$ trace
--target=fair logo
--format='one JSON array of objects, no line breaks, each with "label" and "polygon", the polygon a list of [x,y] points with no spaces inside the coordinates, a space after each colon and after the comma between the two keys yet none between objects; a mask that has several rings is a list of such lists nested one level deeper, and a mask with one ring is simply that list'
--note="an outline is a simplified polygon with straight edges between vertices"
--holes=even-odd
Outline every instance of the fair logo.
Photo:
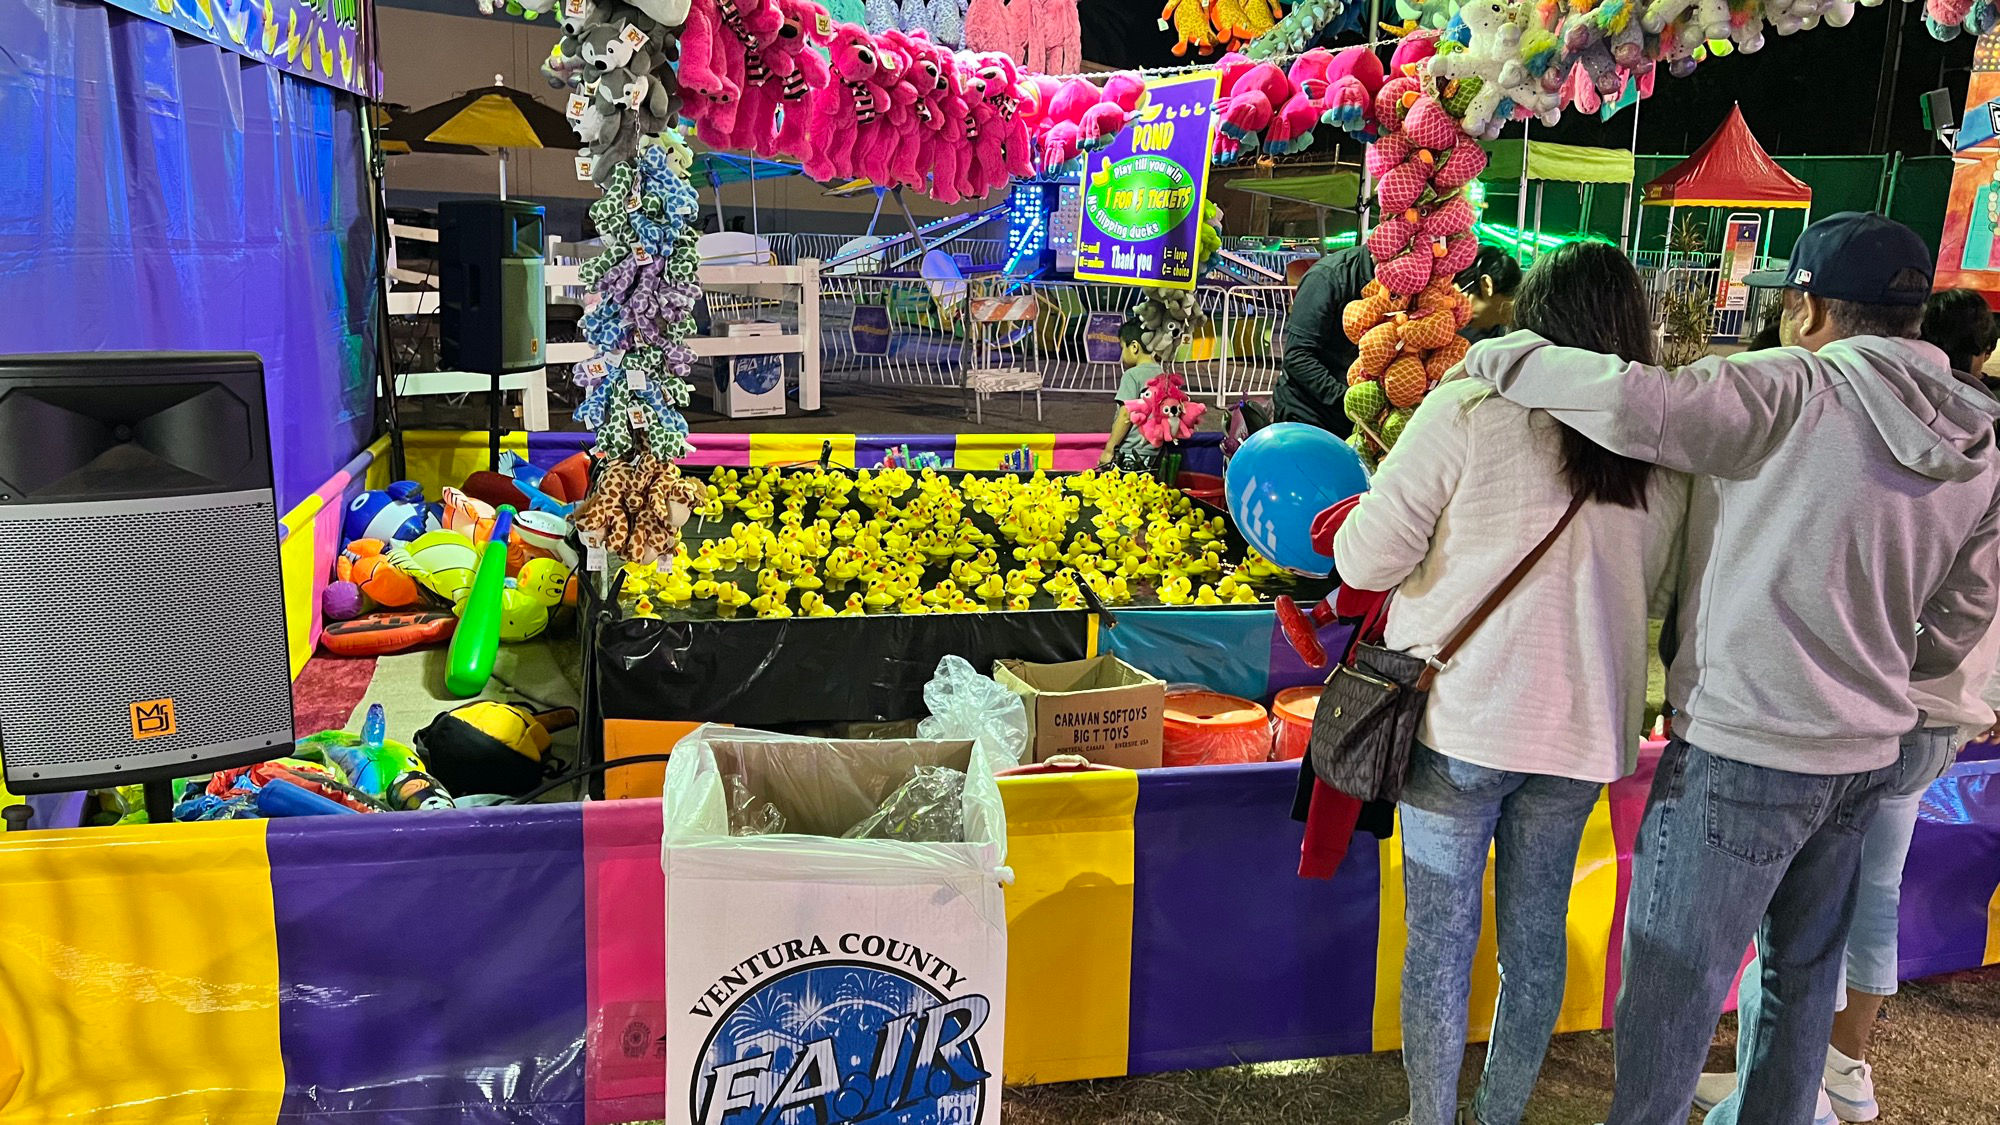
[{"label": "fair logo", "polygon": [[977,1039],[991,1011],[989,998],[971,993],[952,1000],[922,976],[888,966],[859,961],[833,961],[798,967],[765,978],[723,1010],[701,1053],[690,1091],[691,1121],[699,1125],[963,1125],[981,1120],[991,1074],[982,1062]]}]

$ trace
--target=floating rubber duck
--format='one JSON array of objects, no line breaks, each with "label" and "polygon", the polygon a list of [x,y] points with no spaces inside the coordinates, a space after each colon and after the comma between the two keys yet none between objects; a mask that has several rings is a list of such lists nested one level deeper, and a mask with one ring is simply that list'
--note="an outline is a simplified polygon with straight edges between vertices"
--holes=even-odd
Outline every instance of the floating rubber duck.
[{"label": "floating rubber duck", "polygon": [[810,617],[836,616],[837,612],[832,606],[828,605],[820,595],[815,592],[809,591],[801,595],[800,608],[802,615]]},{"label": "floating rubber duck", "polygon": [[920,598],[925,604],[934,607],[949,605],[959,597],[959,591],[955,583],[948,578],[936,584],[932,589],[922,594]]},{"label": "floating rubber duck", "polygon": [[1248,585],[1240,585],[1228,600],[1235,604],[1258,604],[1260,599],[1256,591]]},{"label": "floating rubber duck", "polygon": [[808,591],[822,588],[824,584],[821,579],[817,576],[814,564],[810,561],[803,561],[800,566],[796,575],[791,581],[791,585],[795,588]]},{"label": "floating rubber duck", "polygon": [[974,588],[974,593],[980,598],[988,602],[997,602],[1007,597],[1007,591],[1000,577],[996,574],[990,574]]},{"label": "floating rubber duck", "polygon": [[1158,598],[1164,605],[1186,605],[1192,600],[1191,581],[1183,575],[1167,575],[1158,586]]},{"label": "floating rubber duck", "polygon": [[1248,581],[1262,581],[1277,577],[1284,573],[1280,567],[1266,559],[1253,548],[1246,550],[1245,560],[1236,572]]},{"label": "floating rubber duck", "polygon": [[956,560],[950,565],[949,572],[952,578],[963,586],[971,587],[979,584],[982,576],[977,569],[964,560]]},{"label": "floating rubber duck", "polygon": [[782,595],[776,595],[768,593],[750,601],[750,608],[761,618],[785,618],[793,616],[793,612]]},{"label": "floating rubber duck", "polygon": [[634,618],[653,619],[658,619],[659,615],[649,597],[643,595],[638,598],[633,607],[633,614]]},{"label": "floating rubber duck", "polygon": [[1025,570],[1015,570],[1008,573],[1004,591],[1008,596],[1026,599],[1032,598],[1037,588],[1037,583],[1030,579]]},{"label": "floating rubber duck", "polygon": [[1193,600],[1194,605],[1216,605],[1223,604],[1222,598],[1218,597],[1213,587],[1207,584],[1201,584]]},{"label": "floating rubber duck", "polygon": [[856,592],[849,594],[843,607],[839,612],[839,616],[861,616],[867,612],[862,593]]},{"label": "floating rubber duck", "polygon": [[1131,597],[1128,582],[1122,574],[1113,574],[1105,580],[1108,590],[1108,600],[1114,603],[1121,603],[1129,602]]},{"label": "floating rubber duck", "polygon": [[682,573],[677,571],[666,576],[659,587],[662,600],[671,606],[682,606],[691,601],[695,595],[695,588]]},{"label": "floating rubber duck", "polygon": [[826,568],[826,577],[834,586],[842,586],[854,580],[861,573],[862,565],[860,556],[850,548],[839,548],[829,557]]},{"label": "floating rubber duck", "polygon": [[766,567],[758,572],[756,588],[760,593],[768,593],[777,589],[789,589],[788,585],[779,577],[778,573],[774,568]]},{"label": "floating rubber duck", "polygon": [[718,615],[724,617],[733,617],[741,606],[748,604],[752,599],[749,595],[738,588],[734,582],[716,583],[713,591]]},{"label": "floating rubber duck", "polygon": [[722,559],[718,557],[714,542],[702,542],[695,555],[688,560],[688,567],[698,572],[710,573],[722,568]]},{"label": "floating rubber duck", "polygon": [[1007,609],[1015,611],[1024,611],[1031,608],[1031,599],[1024,596],[1011,596],[1006,603]]},{"label": "floating rubber duck", "polygon": [[878,580],[872,584],[862,599],[864,606],[869,610],[879,611],[894,605],[898,599],[898,595],[892,593],[886,581]]},{"label": "floating rubber duck", "polygon": [[929,612],[929,608],[917,593],[913,592],[904,596],[898,604],[898,612],[915,615]]},{"label": "floating rubber duck", "polygon": [[1057,602],[1057,609],[1075,609],[1083,607],[1083,601],[1078,590],[1072,586],[1061,595]]}]

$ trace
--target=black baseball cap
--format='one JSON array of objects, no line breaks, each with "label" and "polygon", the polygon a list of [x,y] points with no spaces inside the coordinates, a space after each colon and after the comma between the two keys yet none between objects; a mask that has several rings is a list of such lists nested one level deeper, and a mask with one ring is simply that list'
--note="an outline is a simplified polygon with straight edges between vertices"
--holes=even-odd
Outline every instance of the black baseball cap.
[{"label": "black baseball cap", "polygon": [[[1848,211],[1831,215],[1807,227],[1795,244],[1791,258],[1782,268],[1751,272],[1744,277],[1745,285],[1761,288],[1793,288],[1824,298],[1874,305],[1918,306],[1928,298],[1934,276],[1935,257],[1923,239],[1906,225],[1876,213]],[[1898,274],[1905,270],[1919,270],[1925,280],[1921,288],[1893,285]]]}]

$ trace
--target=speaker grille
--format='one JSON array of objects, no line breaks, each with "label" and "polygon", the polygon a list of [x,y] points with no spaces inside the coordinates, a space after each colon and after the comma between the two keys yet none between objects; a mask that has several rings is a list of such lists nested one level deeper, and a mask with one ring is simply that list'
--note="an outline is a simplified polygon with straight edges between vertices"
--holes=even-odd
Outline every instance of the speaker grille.
[{"label": "speaker grille", "polygon": [[[249,503],[240,492],[208,502],[185,499],[148,511],[133,503],[62,506],[63,515],[37,519],[25,508],[0,521],[0,757],[9,782],[115,776],[122,770],[187,764],[187,774],[200,774],[203,761],[291,740],[292,704],[274,509],[268,493]],[[160,709],[148,709],[148,737],[135,737],[135,704],[171,699],[173,732],[158,734]]]}]

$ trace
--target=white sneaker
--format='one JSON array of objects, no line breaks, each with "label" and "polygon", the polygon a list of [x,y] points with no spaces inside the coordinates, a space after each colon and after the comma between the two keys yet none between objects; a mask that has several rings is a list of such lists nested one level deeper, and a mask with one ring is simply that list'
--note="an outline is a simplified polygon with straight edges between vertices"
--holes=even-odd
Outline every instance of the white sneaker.
[{"label": "white sneaker", "polygon": [[1703,1073],[1698,1080],[1693,1102],[1694,1107],[1705,1112],[1727,1098],[1737,1087],[1737,1075],[1733,1072]]},{"label": "white sneaker", "polygon": [[[1732,1072],[1716,1072],[1702,1074],[1698,1080],[1693,1104],[1696,1109],[1706,1112],[1731,1095],[1737,1087],[1737,1075]],[[1818,1095],[1813,1125],[1839,1125],[1841,1119],[1837,1119],[1826,1090],[1823,1086]]]},{"label": "white sneaker", "polygon": [[1824,1074],[1824,1087],[1832,1108],[1839,1121],[1851,1123],[1873,1122],[1880,1115],[1872,1080],[1872,1068],[1867,1062],[1849,1058],[1835,1048],[1829,1047]]}]

